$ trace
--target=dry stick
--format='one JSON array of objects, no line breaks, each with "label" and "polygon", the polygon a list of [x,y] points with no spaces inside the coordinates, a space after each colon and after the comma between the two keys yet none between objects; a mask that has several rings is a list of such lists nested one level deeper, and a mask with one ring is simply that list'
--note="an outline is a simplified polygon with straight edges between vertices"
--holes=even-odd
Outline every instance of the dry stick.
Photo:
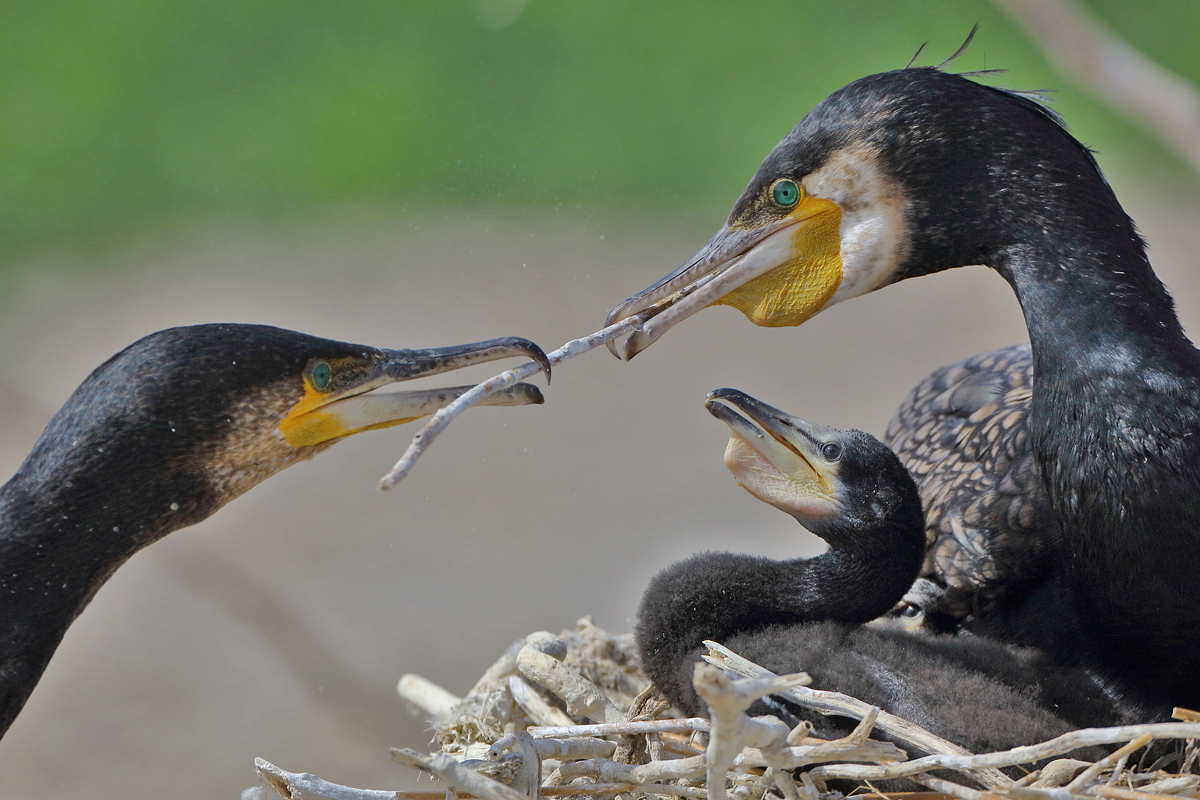
[{"label": "dry stick", "polygon": [[520,650],[516,660],[517,668],[524,677],[541,685],[562,699],[571,713],[583,715],[594,721],[615,724],[625,722],[626,716],[605,693],[575,668],[565,664],[531,646],[527,645]]},{"label": "dry stick", "polygon": [[701,718],[659,720],[626,722],[611,724],[607,723],[556,727],[532,726],[526,731],[535,738],[558,738],[580,736],[630,735],[648,733],[687,732],[707,732],[711,729],[709,720]]},{"label": "dry stick", "polygon": [[1094,792],[1098,795],[1116,800],[1181,800],[1180,796],[1151,793],[1131,790],[1113,786],[1101,785],[1094,787]]},{"label": "dry stick", "polygon": [[[308,773],[289,773],[260,758],[255,758],[255,765],[259,775],[285,800],[394,800],[404,794],[399,792],[357,789],[328,782]],[[438,800],[443,800],[445,792],[438,792]]]},{"label": "dry stick", "polygon": [[554,725],[563,726],[574,725],[573,721],[565,712],[549,703],[538,694],[535,689],[518,674],[508,676],[508,689],[513,698],[533,721],[539,725],[546,726]]},{"label": "dry stick", "polygon": [[[529,361],[479,384],[436,413],[414,437],[403,456],[379,482],[380,491],[390,489],[410,472],[418,459],[455,417],[493,393],[501,391],[540,371],[542,366],[533,361]],[[549,363],[553,366],[641,328],[643,321],[653,315],[650,309],[585,337],[573,340],[547,355]]]},{"label": "dry stick", "polygon": [[1075,793],[1080,792],[1098,776],[1100,772],[1123,760],[1137,750],[1149,744],[1153,738],[1148,734],[1144,734],[1089,766],[1063,788],[1069,793]]},{"label": "dry stick", "polygon": [[[904,743],[929,753],[953,755],[964,757],[973,756],[970,752],[923,729],[897,716],[880,711],[876,723],[877,728]],[[840,693],[797,687],[781,693],[799,704],[825,714],[843,714],[862,720],[874,707],[864,702]],[[710,652],[704,657],[709,663],[743,676],[759,678],[770,677],[772,673],[715,642],[704,641]],[[991,788],[1005,788],[1013,781],[997,770],[986,769],[973,776]]]},{"label": "dry stick", "polygon": [[[609,795],[634,790],[656,794],[681,796],[701,800],[706,797],[705,790],[701,788],[658,784],[646,784],[636,787],[632,784],[618,783],[586,783],[560,786],[543,786],[540,793],[544,797],[554,797],[580,795]],[[382,793],[387,799],[404,800],[445,800],[447,794],[443,791],[399,791]],[[321,781],[325,785],[355,792],[370,791],[350,789]],[[456,795],[461,800],[466,800],[475,796],[461,792]],[[356,800],[357,796],[349,793],[346,800]],[[340,800],[341,796],[329,795]],[[1179,797],[1171,800],[1181,800]]]},{"label": "dry stick", "polygon": [[402,676],[397,685],[397,692],[399,696],[416,707],[438,724],[443,724],[453,719],[453,711],[463,700],[440,686],[418,675],[409,673]]},{"label": "dry stick", "polygon": [[911,776],[913,780],[934,790],[964,800],[983,800],[999,797],[995,793],[983,792],[934,776],[924,773],[919,773]]},{"label": "dry stick", "polygon": [[392,748],[391,753],[394,762],[415,768],[432,774],[454,789],[469,793],[485,800],[528,800],[526,795],[500,783],[467,767],[448,754],[438,753],[428,756],[407,748],[400,749]]},{"label": "dry stick", "polygon": [[1104,728],[1083,729],[1067,733],[1046,742],[992,753],[966,756],[946,755],[932,755],[906,762],[884,766],[838,765],[815,768],[812,772],[814,778],[839,778],[855,780],[883,780],[910,776],[915,773],[938,769],[965,771],[1012,766],[1050,758],[1084,747],[1128,742],[1148,733],[1153,739],[1168,738],[1200,738],[1200,723],[1154,723]]}]

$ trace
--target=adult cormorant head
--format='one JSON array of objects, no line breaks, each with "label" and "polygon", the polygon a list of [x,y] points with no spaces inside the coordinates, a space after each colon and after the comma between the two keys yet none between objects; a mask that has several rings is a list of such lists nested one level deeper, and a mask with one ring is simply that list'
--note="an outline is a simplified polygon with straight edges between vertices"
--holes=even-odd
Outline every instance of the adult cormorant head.
[{"label": "adult cormorant head", "polygon": [[[115,570],[135,552],[167,534],[200,521],[269,476],[356,433],[396,425],[434,412],[470,387],[375,394],[386,385],[506,357],[528,356],[550,370],[545,352],[526,339],[510,338],[437,349],[388,350],[328,340],[267,326],[218,324],[167,329],[141,339],[93,371],[56,413],[13,478],[0,489],[0,737],[35,686],[66,629]],[[492,404],[518,405],[543,402],[537,387],[519,383]]]},{"label": "adult cormorant head", "polygon": [[[162,524],[173,528],[194,523],[279,470],[311,456],[358,432],[398,425],[432,413],[469,387],[386,393],[373,391],[389,385],[502,358],[525,355],[548,365],[541,349],[525,339],[509,338],[435,349],[389,350],[339,342],[261,325],[214,324],[169,329],[144,337],[100,366],[80,385],[52,420],[6,491],[6,497],[26,485],[37,485],[40,502],[104,492],[113,500],[107,505],[145,528],[150,537]],[[526,383],[495,402],[512,405],[543,402],[537,388]]]},{"label": "adult cormorant head", "polygon": [[[1043,236],[1046,219],[1091,221],[1084,229],[1113,231],[1105,222],[1116,212],[1123,218],[1120,234],[1136,236],[1087,150],[1063,130],[1059,119],[1032,95],[990,87],[928,66],[872,75],[853,82],[822,101],[770,152],[716,235],[681,268],[611,310],[609,325],[668,298],[673,298],[624,343],[622,353],[627,360],[650,345],[675,324],[707,305],[731,305],[762,326],[796,326],[832,305],[906,278],[959,266],[985,264],[1004,272],[1016,250]],[[1096,238],[1072,246],[1105,246]]]}]

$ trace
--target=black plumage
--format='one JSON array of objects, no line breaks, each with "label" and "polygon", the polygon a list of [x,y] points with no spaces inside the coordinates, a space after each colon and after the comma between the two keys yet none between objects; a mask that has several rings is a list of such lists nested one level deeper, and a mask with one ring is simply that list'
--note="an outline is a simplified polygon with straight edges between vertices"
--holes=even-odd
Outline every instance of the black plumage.
[{"label": "black plumage", "polygon": [[[736,408],[765,436],[771,436],[832,477],[822,481],[831,502],[806,502],[804,483],[775,481],[773,490],[758,491],[753,476],[769,464],[786,477],[788,468],[762,449],[757,460],[726,461],[737,478],[757,496],[789,512],[830,545],[821,556],[781,561],[741,554],[706,552],[677,563],[655,576],[640,602],[636,634],[644,669],[666,697],[687,714],[704,713],[704,705],[692,688],[692,673],[707,639],[715,640],[776,673],[809,672],[817,688],[845,692],[916,723],[942,737],[974,751],[1002,749],[1047,739],[1080,726],[1119,724],[1137,718],[1144,710],[1112,698],[1099,677],[1084,669],[1050,668],[1044,656],[1035,650],[1012,648],[981,637],[915,634],[891,624],[864,625],[898,600],[919,572],[925,549],[924,521],[917,488],[895,454],[875,438],[860,432],[818,428],[728,389],[711,396]],[[710,401],[710,408],[756,449],[769,440],[746,434],[747,426],[726,407]],[[790,721],[813,716],[777,698],[770,698],[758,711],[785,715]],[[844,732],[852,722],[836,719],[817,722],[825,736]],[[823,445],[834,441],[841,451],[835,463],[821,464]]]},{"label": "black plumage", "polygon": [[[1026,415],[985,458],[1031,456],[1034,476],[1010,470],[963,481],[964,492],[986,482],[1031,489],[1019,499],[1037,534],[980,517],[985,538],[971,545],[987,557],[964,564],[985,574],[984,595],[968,599],[963,625],[1009,642],[1041,646],[1062,665],[1086,664],[1129,696],[1159,709],[1200,704],[1200,443],[1200,357],[1179,324],[1171,299],[1149,264],[1142,240],[1091,155],[1034,96],[992,87],[932,68],[910,68],[862,78],[835,92],[809,113],[768,155],[718,234],[686,265],[617,308],[611,321],[660,302],[659,311],[624,346],[626,356],[634,355],[687,315],[716,302],[734,304],[761,325],[799,324],[815,312],[894,282],[964,265],[988,265],[1011,285],[1026,317],[1033,382]],[[975,494],[943,505],[968,513]],[[981,504],[1001,516],[1008,511],[992,497]],[[1013,549],[1021,539],[1034,544],[1032,552]]]},{"label": "black plumage", "polygon": [[[395,424],[429,413],[467,387],[389,395],[367,395],[380,386],[500,357],[526,355],[547,363],[543,352],[529,341],[512,338],[442,349],[387,350],[328,340],[266,326],[221,324],[166,329],[141,339],[94,370],[53,417],[18,471],[0,490],[0,736],[6,731],[33,689],[69,625],[113,572],[137,551],[173,531],[197,523],[258,482],[356,432]],[[509,405],[542,401],[535,387],[521,384],[502,401]]]}]

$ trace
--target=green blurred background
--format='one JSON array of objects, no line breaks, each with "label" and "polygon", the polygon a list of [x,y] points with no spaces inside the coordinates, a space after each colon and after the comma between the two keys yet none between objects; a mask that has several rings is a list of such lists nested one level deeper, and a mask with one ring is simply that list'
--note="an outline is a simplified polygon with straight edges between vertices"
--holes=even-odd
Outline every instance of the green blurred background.
[{"label": "green blurred background", "polygon": [[[183,222],[309,221],[348,209],[541,207],[632,210],[649,214],[723,211],[771,145],[827,92],[863,74],[904,66],[922,40],[932,42],[922,60],[940,62],[978,22],[982,31],[958,67],[1009,69],[999,80],[1015,87],[1056,87],[1056,106],[1111,167],[1162,169],[1172,158],[1130,125],[1058,78],[1035,48],[988,2],[908,0],[838,3],[792,0],[756,3],[478,0],[470,2],[254,2],[246,0],[55,0],[0,4],[0,258],[6,264],[34,249],[108,245]],[[1192,0],[1091,0],[1087,5],[1136,47],[1182,75],[1200,82],[1200,4]]]}]

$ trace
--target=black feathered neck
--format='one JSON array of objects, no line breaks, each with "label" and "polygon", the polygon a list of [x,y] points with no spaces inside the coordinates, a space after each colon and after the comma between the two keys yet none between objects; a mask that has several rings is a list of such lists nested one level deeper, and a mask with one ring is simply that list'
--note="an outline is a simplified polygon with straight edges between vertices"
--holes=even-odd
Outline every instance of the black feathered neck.
[{"label": "black feathered neck", "polygon": [[221,441],[235,422],[234,405],[257,392],[293,404],[304,394],[301,371],[309,359],[361,355],[370,349],[265,326],[241,325],[204,325],[162,331],[140,340],[93,371],[56,413],[15,476],[0,489],[0,679],[0,737],[20,710],[69,625],[107,578],[136,551],[174,530],[193,524],[213,513],[226,498],[219,496],[204,473],[213,443]]},{"label": "black feathered neck", "polygon": [[916,486],[895,455],[876,439],[856,431],[849,436],[838,475],[841,515],[813,527],[831,546],[822,556],[779,561],[745,554],[705,552],[672,565],[655,576],[644,593],[639,608],[636,636],[644,668],[651,679],[677,707],[693,713],[700,708],[692,687],[692,669],[704,639],[723,641],[734,635],[774,625],[821,620],[861,625],[883,614],[901,599],[918,574],[925,549],[924,519]]}]

